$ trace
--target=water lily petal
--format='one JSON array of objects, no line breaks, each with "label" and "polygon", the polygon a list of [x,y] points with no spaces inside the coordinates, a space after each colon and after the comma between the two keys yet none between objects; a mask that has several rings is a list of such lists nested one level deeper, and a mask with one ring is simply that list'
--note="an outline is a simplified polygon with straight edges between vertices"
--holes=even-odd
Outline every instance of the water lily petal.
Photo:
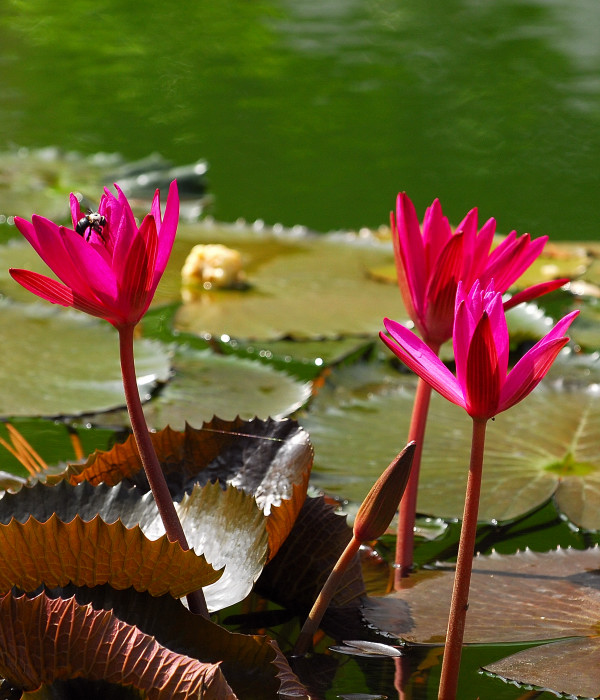
[{"label": "water lily petal", "polygon": [[443,215],[441,205],[438,199],[435,199],[431,206],[426,209],[423,224],[423,242],[425,253],[425,268],[427,276],[431,275],[441,251],[445,248],[452,235],[452,231],[448,219]]},{"label": "water lily petal", "polygon": [[119,281],[120,289],[120,296],[123,300],[124,313],[128,313],[134,317],[139,317],[145,313],[152,297],[151,291],[154,274],[154,268],[158,246],[158,240],[155,219],[149,214],[144,219],[138,233],[128,251],[122,276]]},{"label": "water lily petal", "polygon": [[392,338],[390,338],[380,331],[380,336],[383,342],[412,370],[427,382],[442,395],[455,404],[466,407],[465,400],[457,379],[431,349],[424,342],[408,329],[396,322],[386,318],[383,323]]},{"label": "water lily petal", "polygon": [[425,319],[428,340],[441,344],[452,334],[453,314],[456,296],[456,292],[463,260],[464,236],[461,232],[450,238],[440,253],[430,274],[425,297],[427,301]]},{"label": "water lily petal", "polygon": [[508,375],[501,393],[498,412],[506,410],[517,403],[534,389],[548,371],[555,358],[568,341],[568,337],[563,337],[580,311],[574,311],[569,314],[559,321],[548,334],[534,345],[517,363]]},{"label": "water lily petal", "polygon": [[[34,215],[31,222],[16,218],[17,227],[63,284],[44,276],[21,270],[12,271],[14,279],[28,289],[51,302],[73,307],[105,319],[117,327],[136,324],[148,308],[171,251],[178,221],[179,205],[176,183],[172,182],[170,188],[164,220],[160,218],[159,192],[155,196],[150,213],[138,228],[129,203],[120,188],[115,184],[117,197],[106,188],[100,202],[98,212],[106,221],[89,235],[81,236],[74,230],[58,226],[49,220]],[[72,195],[70,199],[71,214],[75,229],[82,212],[77,199]]]},{"label": "water lily petal", "polygon": [[90,303],[87,299],[73,293],[72,289],[53,279],[32,271],[10,268],[9,272],[16,281],[28,290],[52,303],[61,305],[67,307],[73,307],[92,315],[104,318],[106,309],[103,305]]},{"label": "water lily petal", "polygon": [[[164,217],[162,220],[154,216],[157,226],[159,246],[156,258],[155,269],[155,276],[153,284],[155,290],[166,267],[173,246],[179,218],[179,199],[177,185],[176,181],[173,181],[170,186],[167,198]],[[160,215],[159,191],[155,194],[156,207]],[[153,214],[155,208],[153,203]]]},{"label": "water lily petal", "polygon": [[404,302],[407,309],[413,308],[417,318],[423,318],[424,297],[427,281],[424,246],[422,235],[414,206],[405,193],[400,193],[397,198],[396,217],[395,222],[392,226],[396,257],[397,268],[402,270],[402,274],[405,280],[405,288],[401,286]]},{"label": "water lily petal", "polygon": [[504,302],[504,307],[505,311],[510,309],[522,303],[530,301],[558,289],[566,284],[570,281],[569,278],[559,278],[559,279],[543,282],[529,287],[514,295],[509,299]]},{"label": "water lily petal", "polygon": [[496,345],[494,340],[495,332],[489,316],[486,310],[480,319],[470,340],[466,364],[465,378],[467,403],[467,412],[474,418],[486,419],[495,415],[499,401],[500,393],[506,374],[501,376]]}]

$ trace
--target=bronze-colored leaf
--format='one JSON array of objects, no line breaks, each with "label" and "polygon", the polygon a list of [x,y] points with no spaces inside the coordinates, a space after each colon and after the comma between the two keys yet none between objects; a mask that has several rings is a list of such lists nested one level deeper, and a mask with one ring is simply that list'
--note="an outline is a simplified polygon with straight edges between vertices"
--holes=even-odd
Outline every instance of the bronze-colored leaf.
[{"label": "bronze-colored leaf", "polygon": [[[202,485],[217,480],[222,484],[231,484],[256,498],[258,504],[268,518],[269,560],[273,557],[288,534],[304,502],[313,456],[308,434],[293,420],[241,420],[227,421],[215,418],[198,429],[187,426],[185,431],[179,432],[167,428],[151,436],[174,500],[178,500],[197,483]],[[126,478],[146,492],[148,487],[134,440],[131,436],[125,443],[107,452],[96,451],[83,466],[70,467],[69,478],[73,484],[87,480],[94,484],[102,482],[113,485]]]},{"label": "bronze-colored leaf", "polygon": [[600,638],[566,640],[535,647],[519,652],[497,662],[488,665],[483,669],[489,673],[511,683],[538,687],[549,690],[557,694],[587,698],[598,698],[600,694]]},{"label": "bronze-colored leaf", "polygon": [[[562,549],[545,553],[536,553],[529,550],[512,555],[477,556],[474,561],[465,632],[465,643],[499,643],[537,641],[573,637],[592,637],[597,635],[600,616],[600,550],[596,547],[587,550]],[[442,644],[445,638],[451,592],[454,578],[454,565],[441,565],[436,570],[423,570],[408,578],[407,587],[384,598],[370,598],[365,610],[366,617],[376,626],[409,642]]]},{"label": "bronze-colored leaf", "polygon": [[43,523],[30,516],[24,524],[12,518],[7,525],[0,525],[0,591],[6,592],[15,585],[26,591],[34,590],[43,583],[50,587],[63,586],[70,582],[91,587],[106,583],[118,589],[132,587],[141,591],[146,590],[156,596],[168,593],[175,597],[180,597],[214,582],[221,576],[202,556],[197,556],[192,550],[184,551],[179,544],[170,542],[165,535],[153,541],[147,538],[138,526],[128,529],[119,521],[108,524],[98,516],[86,522],[78,514],[67,524],[54,514]]},{"label": "bronze-colored leaf", "polygon": [[[325,503],[323,498],[307,498],[290,534],[273,560],[267,565],[256,586],[258,592],[303,617],[308,613],[335,563],[351,538],[352,533],[343,516],[336,514],[333,507]],[[322,627],[334,638],[357,637],[371,633],[363,623],[360,610],[362,598],[365,592],[358,556],[345,574],[323,620]]]},{"label": "bronze-colored leaf", "polygon": [[270,700],[275,697],[280,684],[278,676],[285,668],[285,660],[278,657],[270,639],[264,636],[253,636],[231,632],[213,622],[192,614],[179,602],[168,596],[154,598],[145,593],[139,593],[131,589],[117,591],[108,586],[75,589],[70,585],[64,592],[51,591],[52,596],[68,597],[73,594],[80,605],[91,604],[94,608],[110,611],[119,619],[153,637],[162,645],[174,651],[197,659],[203,662],[219,663],[228,683],[238,695],[246,700]]},{"label": "bronze-colored leaf", "polygon": [[[222,583],[216,586],[207,579],[206,592],[211,610],[235,604],[246,596],[262,570],[267,555],[268,541],[265,516],[258,506],[254,497],[233,486],[223,489],[216,483],[207,483],[204,488],[197,485],[190,496],[185,496],[182,502],[176,505],[190,545],[198,555],[206,553],[206,559],[219,569],[225,566]],[[98,515],[106,522],[113,523],[119,519],[126,528],[138,526],[147,538],[154,540],[165,535],[164,528],[151,493],[143,494],[138,487],[129,488],[124,483],[111,487],[101,484],[95,487],[86,481],[74,486],[64,480],[52,488],[40,483],[24,489],[15,494],[7,494],[0,501],[0,522],[9,523],[12,517],[24,523],[31,515],[41,522],[48,520],[56,513],[56,517],[64,522],[69,522],[78,515],[85,521],[91,521]],[[187,588],[187,592],[198,589],[196,583],[186,581],[186,569],[179,567],[179,576],[184,579],[179,585]],[[13,550],[9,550],[6,559],[13,555]]]},{"label": "bronze-colored leaf", "polygon": [[90,605],[81,606],[73,599],[49,599],[43,592],[34,598],[16,597],[9,593],[0,600],[0,673],[14,686],[33,691],[41,685],[55,680],[81,676],[139,688],[147,692],[147,697],[162,700],[193,697],[214,700],[234,700],[236,696],[227,683],[218,664],[201,662],[196,659],[176,653],[158,643],[154,638],[119,620],[111,612],[94,610]]}]

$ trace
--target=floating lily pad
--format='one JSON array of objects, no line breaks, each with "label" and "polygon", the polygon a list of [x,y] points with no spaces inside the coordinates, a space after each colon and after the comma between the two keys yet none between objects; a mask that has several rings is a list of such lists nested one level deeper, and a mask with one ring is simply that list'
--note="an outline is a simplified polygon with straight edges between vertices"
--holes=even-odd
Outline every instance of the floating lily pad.
[{"label": "floating lily pad", "polygon": [[136,162],[128,162],[117,153],[99,153],[87,156],[74,151],[66,152],[54,147],[37,149],[19,148],[0,153],[0,179],[3,185],[0,191],[0,216],[9,221],[16,215],[29,219],[34,212],[59,223],[68,223],[70,216],[68,197],[70,192],[78,192],[96,200],[87,204],[94,209],[104,187],[118,182],[133,206],[136,214],[142,216],[148,211],[156,187],[166,191],[170,182],[177,177],[181,202],[181,217],[196,220],[207,202],[205,174],[208,165],[203,161],[177,167],[156,153]]},{"label": "floating lily pad", "polygon": [[391,245],[381,244],[371,237],[332,234],[321,236],[264,230],[209,225],[202,227],[180,227],[173,254],[158,292],[157,303],[181,299],[180,272],[186,256],[193,244],[204,242],[219,242],[242,252],[248,288],[244,290],[221,290],[199,291],[196,300],[184,303],[176,315],[175,324],[177,329],[201,335],[210,334],[218,337],[225,333],[233,337],[271,340],[290,336],[296,338],[336,337],[342,335],[374,334],[380,330],[382,318],[386,315],[401,317],[405,314],[398,290],[393,286],[376,282],[368,276],[368,267],[393,259]]},{"label": "floating lily pad", "polygon": [[600,697],[600,640],[597,636],[592,638],[568,640],[538,646],[519,652],[497,662],[488,665],[483,669],[491,675],[518,686],[536,687],[570,697],[595,698]]},{"label": "floating lily pad", "polygon": [[[474,561],[465,632],[465,643],[492,644],[554,640],[564,640],[520,652],[487,667],[488,671],[511,681],[584,697],[597,697],[600,692],[600,678],[598,624],[600,617],[600,598],[599,549],[595,548],[583,550],[558,550],[546,553],[522,552],[512,555],[477,556]],[[381,629],[412,643],[443,644],[446,632],[449,605],[454,577],[454,565],[441,565],[438,569],[418,572],[407,579],[407,587],[384,598],[369,598],[364,611],[367,620]]]},{"label": "floating lily pad", "polygon": [[[600,617],[600,576],[598,566],[600,550],[596,547],[587,550],[561,549],[545,553],[527,551],[509,555],[494,554],[474,557],[465,636],[465,644],[493,644],[540,641],[577,637],[585,638],[597,635],[597,622]],[[381,629],[412,643],[443,644],[446,634],[449,607],[454,577],[455,564],[440,564],[436,569],[419,571],[407,578],[407,587],[382,598],[370,598],[365,610],[366,618]]]},{"label": "floating lily pad", "polygon": [[[41,304],[20,305],[0,302],[0,334],[3,340],[0,368],[0,416],[41,416],[78,415],[106,410],[124,405],[125,401],[122,385],[117,332],[107,324],[78,313]],[[170,372],[169,357],[163,345],[155,341],[141,340],[136,343],[136,366],[140,392],[145,399],[158,382],[167,381]]]},{"label": "floating lily pad", "polygon": [[[532,511],[553,496],[559,509],[578,526],[600,530],[600,374],[597,357],[567,358],[555,364],[550,376],[529,397],[488,423],[482,492],[479,516],[482,521],[509,521]],[[414,376],[394,371],[390,364],[373,362],[335,369],[300,422],[310,434],[315,448],[314,484],[326,490],[360,502],[374,481],[406,440],[416,382]],[[418,503],[418,512],[445,518],[462,518],[471,442],[471,421],[465,412],[433,392],[423,454]]]},{"label": "floating lily pad", "polygon": [[[224,419],[245,418],[280,418],[288,416],[304,405],[311,393],[310,383],[296,380],[289,375],[261,363],[232,356],[220,356],[211,352],[182,348],[177,350],[173,359],[173,375],[171,380],[157,396],[144,407],[145,415],[149,426],[158,429],[167,425],[179,430],[184,429],[186,422],[196,427],[216,416]],[[95,417],[94,422],[114,425],[129,426],[129,418],[126,410]]]}]

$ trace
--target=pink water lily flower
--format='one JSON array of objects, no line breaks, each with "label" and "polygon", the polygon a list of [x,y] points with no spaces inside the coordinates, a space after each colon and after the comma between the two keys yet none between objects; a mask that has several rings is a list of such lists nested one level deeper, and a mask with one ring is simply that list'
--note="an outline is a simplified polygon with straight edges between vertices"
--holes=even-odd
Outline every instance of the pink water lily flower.
[{"label": "pink water lily flower", "polygon": [[380,336],[384,343],[412,370],[439,393],[450,401],[464,408],[473,418],[486,420],[508,409],[529,394],[546,374],[557,355],[568,341],[565,335],[570,325],[579,312],[575,311],[566,316],[543,338],[520,359],[512,370],[508,372],[509,336],[500,292],[495,291],[492,281],[484,291],[477,280],[467,294],[463,284],[459,283],[456,296],[453,341],[456,366],[456,377],[444,364],[425,342],[399,323],[386,318],[383,323],[391,337],[381,332]]},{"label": "pink water lily flower", "polygon": [[[471,210],[453,232],[437,198],[427,209],[421,229],[413,203],[404,192],[397,196],[396,214],[391,213],[391,223],[399,285],[405,306],[421,337],[432,347],[438,347],[452,336],[456,290],[460,280],[469,289],[478,278],[484,288],[493,278],[497,292],[504,293],[523,273],[541,253],[548,237],[544,236],[534,240],[526,233],[517,238],[516,231],[511,232],[498,246],[491,250],[496,225],[494,219],[489,219],[478,232],[478,216],[476,207]],[[564,284],[568,280],[557,280],[528,288],[508,303],[507,307],[535,298]]]},{"label": "pink water lily flower", "polygon": [[149,212],[138,227],[130,206],[123,192],[116,185],[117,197],[107,189],[101,199],[97,214],[87,215],[81,209],[75,195],[70,195],[73,229],[58,225],[43,217],[34,215],[31,222],[16,216],[15,224],[39,255],[62,282],[38,273],[19,269],[10,269],[11,276],[26,289],[53,303],[75,308],[108,321],[118,328],[135,325],[146,312],[166,266],[173,244],[179,217],[179,201],[176,181],[170,184],[164,218],[161,214],[158,189]]}]

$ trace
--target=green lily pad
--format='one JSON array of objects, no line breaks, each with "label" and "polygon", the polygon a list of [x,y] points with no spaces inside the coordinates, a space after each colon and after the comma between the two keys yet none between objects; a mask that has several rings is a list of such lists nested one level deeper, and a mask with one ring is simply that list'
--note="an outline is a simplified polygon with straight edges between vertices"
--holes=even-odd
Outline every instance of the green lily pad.
[{"label": "green lily pad", "polygon": [[[510,521],[530,512],[554,496],[558,508],[576,525],[589,529],[600,529],[600,376],[597,357],[572,358],[567,355],[555,364],[550,375],[529,397],[488,423],[479,518],[483,521]],[[314,484],[328,491],[358,501],[362,500],[377,477],[406,440],[416,382],[414,376],[394,371],[388,363],[372,362],[334,369],[307,413],[298,419],[310,435],[315,448]],[[445,518],[462,518],[471,442],[471,421],[466,412],[433,392],[423,453],[418,502],[418,512]]]},{"label": "green lily pad", "polygon": [[241,251],[248,288],[243,290],[220,290],[200,291],[195,300],[184,303],[176,314],[175,327],[179,330],[205,335],[271,340],[289,337],[297,339],[373,334],[380,330],[383,316],[402,317],[405,311],[397,288],[371,279],[368,273],[370,267],[393,259],[391,245],[380,243],[372,237],[365,238],[349,234],[310,235],[219,225],[181,226],[169,264],[157,293],[156,302],[161,303],[180,298],[180,272],[189,250],[196,243],[218,242]]},{"label": "green lily pad", "polygon": [[[121,379],[118,335],[108,324],[77,313],[41,304],[20,305],[2,301],[0,305],[0,334],[3,340],[2,362],[0,366],[0,416],[71,416],[108,410],[125,404]],[[147,398],[158,382],[168,380],[170,369],[169,356],[163,345],[154,341],[142,340],[136,342],[136,363],[139,389],[143,398]]]},{"label": "green lily pad", "polygon": [[[287,374],[261,363],[232,356],[220,356],[208,351],[200,351],[182,347],[176,351],[173,360],[173,374],[171,380],[158,395],[146,404],[144,411],[149,426],[157,429],[169,425],[175,429],[182,430],[186,423],[197,426],[216,417],[231,420],[238,416],[242,418],[280,418],[288,416],[305,404],[311,393],[311,383],[298,381]],[[129,426],[129,417],[125,410],[95,417],[94,422],[125,426]]]}]

